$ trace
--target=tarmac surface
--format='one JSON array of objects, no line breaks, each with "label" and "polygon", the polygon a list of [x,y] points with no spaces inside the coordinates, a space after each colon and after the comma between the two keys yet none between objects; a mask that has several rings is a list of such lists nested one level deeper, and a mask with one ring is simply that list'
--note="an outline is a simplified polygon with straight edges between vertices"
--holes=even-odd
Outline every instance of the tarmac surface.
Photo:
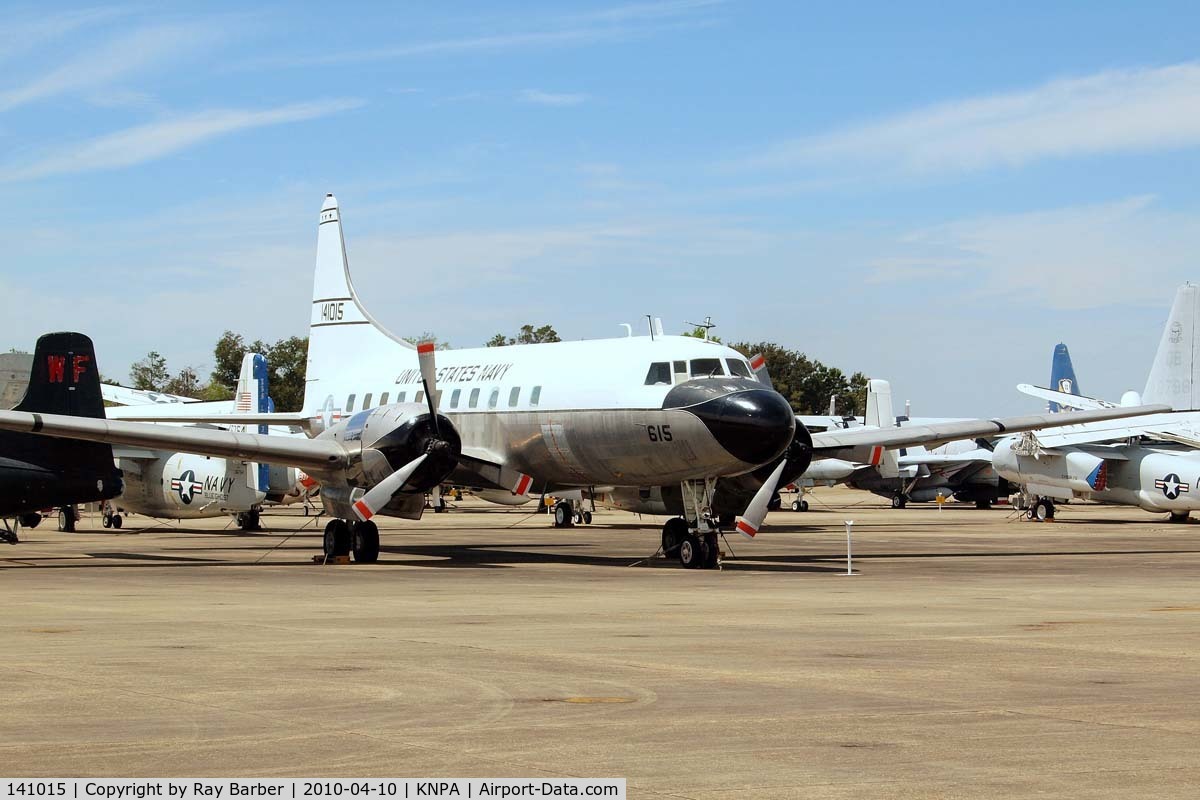
[{"label": "tarmac surface", "polygon": [[[1053,525],[1014,520],[1008,509],[918,506],[894,512],[880,499],[844,490],[819,491],[809,513],[774,512],[755,542],[729,537],[735,554],[721,571],[688,571],[662,558],[633,565],[656,550],[661,520],[601,511],[592,526],[555,531],[543,516],[474,503],[418,522],[385,520],[381,564],[317,566],[320,529],[292,511],[266,516],[262,535],[225,530],[226,520],[162,524],[132,516],[119,532],[86,521],[78,534],[58,533],[52,519],[0,552],[0,774],[19,776],[627,777],[630,797],[723,798],[830,797],[1194,797],[1200,782],[1200,525],[1176,525],[1136,509],[1070,505]],[[844,520],[853,518],[855,575],[846,577]]]}]

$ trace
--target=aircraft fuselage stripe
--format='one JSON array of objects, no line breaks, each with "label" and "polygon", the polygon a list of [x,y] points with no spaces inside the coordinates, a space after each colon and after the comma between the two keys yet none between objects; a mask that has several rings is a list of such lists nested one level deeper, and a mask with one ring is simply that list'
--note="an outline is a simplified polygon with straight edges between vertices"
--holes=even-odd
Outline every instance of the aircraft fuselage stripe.
[{"label": "aircraft fuselage stripe", "polygon": [[310,324],[310,328],[314,328],[334,326],[355,325],[367,325],[372,324],[366,320],[361,321],[346,321],[340,322],[314,323]]}]

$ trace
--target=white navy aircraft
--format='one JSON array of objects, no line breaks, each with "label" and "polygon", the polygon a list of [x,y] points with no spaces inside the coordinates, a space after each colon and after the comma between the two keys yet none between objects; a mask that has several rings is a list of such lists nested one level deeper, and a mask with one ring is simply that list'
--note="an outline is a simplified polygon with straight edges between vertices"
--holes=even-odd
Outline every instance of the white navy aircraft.
[{"label": "white navy aircraft", "polygon": [[[122,527],[122,512],[132,512],[157,518],[190,519],[233,515],[242,530],[258,530],[263,502],[283,502],[295,493],[302,478],[294,467],[257,463],[239,458],[227,458],[118,445],[113,448],[116,463],[123,473],[124,488],[120,496],[109,501],[103,517],[104,527]],[[267,362],[261,354],[246,353],[233,400],[210,403],[188,403],[190,413],[215,413],[213,421],[234,430],[245,430],[245,424],[229,425],[228,414],[250,412],[268,414],[272,409],[268,391]],[[136,404],[105,409],[109,419],[141,418],[166,409],[177,410],[183,398],[116,387],[117,392],[104,392],[106,396]],[[254,426],[259,434],[269,433],[266,424]]]},{"label": "white navy aircraft", "polygon": [[751,538],[758,532],[777,487],[803,473],[815,454],[878,463],[885,449],[1087,421],[1127,417],[1160,409],[1122,408],[993,420],[972,420],[901,428],[830,431],[810,437],[784,398],[755,377],[752,365],[739,353],[723,345],[683,336],[655,336],[441,351],[428,342],[415,347],[384,329],[369,313],[351,284],[338,204],[330,194],[320,212],[304,409],[300,414],[233,414],[173,417],[174,421],[303,425],[313,438],[301,439],[222,430],[16,412],[0,412],[0,429],[293,466],[320,480],[323,506],[333,518],[325,529],[324,552],[367,562],[378,560],[379,542],[376,513],[414,519],[422,516],[425,492],[445,481],[525,494],[597,487],[673,487],[672,518],[663,527],[663,545],[687,567],[717,567],[723,518],[717,486],[729,485],[728,498],[748,497],[729,526]]},{"label": "white navy aircraft", "polygon": [[[1024,384],[1017,387],[1023,392],[1066,408],[1100,409],[1154,403],[1169,405],[1174,411],[1121,422],[1095,423],[1007,440],[995,447],[993,465],[1006,480],[1023,485],[1023,501],[1033,519],[1053,518],[1056,500],[1085,498],[1107,503],[1136,506],[1151,512],[1169,512],[1171,521],[1184,522],[1192,511],[1200,510],[1200,287],[1189,283],[1178,289],[1143,393],[1126,391],[1119,405],[1091,398]],[[1070,385],[1062,388],[1077,388],[1072,369]]]}]

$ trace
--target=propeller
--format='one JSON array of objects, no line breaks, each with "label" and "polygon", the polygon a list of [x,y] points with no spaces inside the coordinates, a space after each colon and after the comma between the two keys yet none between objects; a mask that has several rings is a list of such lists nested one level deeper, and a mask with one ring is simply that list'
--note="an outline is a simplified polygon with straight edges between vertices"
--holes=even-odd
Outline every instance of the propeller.
[{"label": "propeller", "polygon": [[736,521],[736,529],[748,538],[754,538],[765,519],[770,501],[775,492],[787,462],[784,458],[773,471],[768,479],[762,484],[749,504],[744,514],[738,517]]},{"label": "propeller", "polygon": [[428,454],[422,454],[393,473],[371,489],[352,505],[354,512],[361,521],[366,521],[370,519],[391,500],[428,456]]},{"label": "propeller", "polygon": [[[396,493],[400,491],[415,472],[430,455],[427,451],[401,467],[371,489],[353,504],[354,513],[362,521],[369,520],[382,508],[388,504]],[[433,342],[421,342],[417,348],[424,391],[435,433],[440,437],[441,432],[437,412],[435,346]]]}]

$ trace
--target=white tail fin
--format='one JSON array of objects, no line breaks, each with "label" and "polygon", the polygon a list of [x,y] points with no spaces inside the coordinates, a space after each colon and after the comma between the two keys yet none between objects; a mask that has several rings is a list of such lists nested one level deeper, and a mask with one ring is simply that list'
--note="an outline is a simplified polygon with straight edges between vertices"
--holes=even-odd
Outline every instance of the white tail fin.
[{"label": "white tail fin", "polygon": [[312,414],[333,394],[334,405],[339,407],[346,398],[342,395],[354,374],[370,374],[374,365],[384,364],[394,369],[398,355],[404,365],[415,356],[415,347],[389,332],[368,313],[356,294],[351,281],[337,199],[331,194],[326,196],[320,213],[309,339],[307,378],[304,407],[305,413]]},{"label": "white tail fin", "polygon": [[[265,357],[256,353],[246,353],[243,358],[239,379],[235,391],[235,413],[272,413],[273,407],[268,395],[268,367]],[[246,466],[246,481],[249,488],[258,491],[265,491],[269,481],[269,466],[264,463],[256,463],[248,462]],[[265,435],[269,433],[269,427],[265,425],[258,425],[255,432]]]},{"label": "white tail fin", "polygon": [[[893,411],[890,384],[887,380],[871,379],[868,384],[865,418],[865,425],[883,428],[895,427],[896,422]],[[881,476],[885,478],[895,478],[899,476],[898,456],[895,450],[880,449],[872,451],[872,462],[878,469]]]},{"label": "white tail fin", "polygon": [[1197,359],[1200,354],[1200,327],[1197,323],[1197,316],[1200,311],[1200,287],[1186,282],[1177,291],[1141,400],[1147,404],[1168,404],[1176,410],[1200,410],[1200,378],[1197,374],[1200,364]]}]

